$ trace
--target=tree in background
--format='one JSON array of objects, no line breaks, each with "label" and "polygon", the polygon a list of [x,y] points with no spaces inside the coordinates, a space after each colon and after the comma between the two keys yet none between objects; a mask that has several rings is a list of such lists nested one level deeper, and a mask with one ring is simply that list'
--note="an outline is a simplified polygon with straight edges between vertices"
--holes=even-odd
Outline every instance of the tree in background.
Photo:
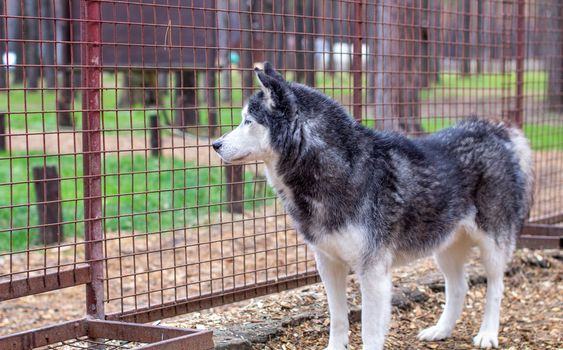
[{"label": "tree in background", "polygon": [[461,54],[461,75],[469,75],[471,72],[471,55],[472,51],[471,38],[471,4],[470,0],[463,0],[459,3],[460,5],[460,12],[462,19],[463,26],[461,30],[462,41]]},{"label": "tree in background", "polygon": [[551,0],[544,5],[545,17],[545,29],[547,38],[543,40],[544,45],[543,52],[546,62],[548,77],[548,95],[547,102],[550,109],[556,111],[563,111],[563,20],[563,4],[558,0]]},{"label": "tree in background", "polygon": [[441,21],[441,2],[438,0],[422,0],[421,3],[422,8],[420,12],[421,20],[421,39],[420,46],[421,72],[421,87],[429,87],[431,83],[438,81],[439,77],[441,53],[441,42],[442,42],[440,25]]},{"label": "tree in background", "polygon": [[[6,37],[5,28],[5,24],[6,18],[2,17],[0,21],[0,88],[5,88],[7,85],[7,72],[6,65],[3,64],[2,60],[4,56],[7,52],[7,43],[8,42],[4,41]],[[0,16],[4,16],[5,14],[4,1],[0,1]]]},{"label": "tree in background", "polygon": [[379,0],[376,5],[377,9],[376,31],[377,39],[376,82],[375,107],[376,127],[387,130],[397,129],[409,132],[422,132],[423,130],[420,124],[420,106],[419,91],[422,86],[420,53],[423,36],[423,28],[420,21],[420,0]]},{"label": "tree in background", "polygon": [[55,87],[56,73],[54,65],[55,65],[55,46],[54,42],[55,36],[55,14],[53,6],[53,0],[41,0],[39,17],[45,17],[40,21],[41,31],[40,35],[39,52],[41,59],[41,63],[42,65],[41,70],[45,79],[45,83],[46,87],[51,88]]},{"label": "tree in background", "polygon": [[8,16],[7,23],[7,31],[6,36],[8,39],[8,50],[16,55],[17,65],[13,70],[13,74],[9,74],[12,80],[15,84],[23,83],[24,69],[22,65],[23,61],[23,43],[21,40],[23,37],[23,21],[21,17],[24,12],[24,2],[17,0],[9,0],[5,1],[6,7],[5,11]]},{"label": "tree in background", "polygon": [[25,9],[24,28],[24,33],[23,37],[26,42],[24,46],[25,66],[26,64],[25,70],[26,88],[37,88],[39,81],[39,47],[37,42],[39,39],[39,22],[37,18],[38,12],[37,1],[33,0],[24,0]]}]

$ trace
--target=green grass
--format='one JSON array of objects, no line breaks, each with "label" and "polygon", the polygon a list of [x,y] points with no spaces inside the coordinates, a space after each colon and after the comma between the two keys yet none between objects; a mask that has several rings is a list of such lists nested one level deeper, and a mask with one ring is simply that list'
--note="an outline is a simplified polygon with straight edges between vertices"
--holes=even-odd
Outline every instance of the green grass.
[{"label": "green grass", "polygon": [[[24,91],[21,86],[13,86],[9,93],[0,93],[0,110],[10,110],[9,127],[14,130],[28,130],[34,132],[57,131],[56,114],[56,94],[54,90],[32,91]],[[475,74],[464,77],[459,74],[442,73],[438,82],[420,92],[421,101],[441,97],[456,97],[468,95],[491,96],[501,97],[506,88],[513,96],[516,88],[516,73],[502,74]],[[111,132],[133,133],[137,136],[144,137],[144,130],[147,125],[147,117],[153,111],[143,109],[139,104],[130,109],[117,109],[118,94],[125,94],[126,90],[116,90],[116,78],[115,74],[105,73],[103,77],[102,102],[102,122],[104,130]],[[232,71],[232,89],[216,90],[217,101],[220,101],[220,94],[230,93],[232,102],[219,105],[221,132],[227,131],[240,122],[240,108],[242,100],[241,77],[239,71]],[[316,74],[316,86],[326,94],[340,100],[348,101],[353,92],[353,81],[351,73],[337,73],[331,74],[320,72]],[[548,78],[545,71],[525,71],[524,76],[524,91],[526,95],[544,96]],[[208,122],[208,112],[204,94],[206,90],[202,90],[199,97],[200,103],[199,107],[200,125],[205,126]],[[81,99],[79,93],[74,102],[74,117],[76,130],[81,130]],[[161,109],[166,110],[170,119],[173,107],[173,98],[169,97],[172,89],[161,100]],[[205,128],[200,128],[197,133],[206,136]],[[293,79],[293,72],[287,72],[288,81]],[[163,113],[160,113],[162,126],[165,121]],[[364,73],[362,85],[366,86],[366,77]]]},{"label": "green grass", "polygon": [[[162,230],[181,229],[195,224],[198,218],[207,218],[208,214],[217,212],[221,209],[224,193],[222,182],[223,173],[220,167],[196,169],[194,164],[168,158],[149,158],[130,156],[106,156],[103,160],[103,190],[104,231],[109,232],[119,230],[142,232],[157,232]],[[11,229],[0,233],[0,251],[12,250],[17,251],[37,244],[38,229],[28,227],[38,225],[35,191],[33,184],[28,184],[33,166],[56,165],[59,170],[61,179],[61,194],[65,236],[70,237],[75,235],[81,240],[83,233],[83,225],[80,221],[83,217],[82,157],[73,155],[63,156],[45,156],[37,153],[26,156],[22,154],[12,154],[14,158],[10,160],[5,153],[0,153],[0,168],[12,170],[0,172],[0,229]],[[244,188],[245,208],[273,204],[273,193],[266,187],[252,183],[252,174],[244,173]]]},{"label": "green grass", "polygon": [[[526,136],[530,139],[532,147],[535,151],[546,150],[563,150],[563,125],[535,124],[529,123],[525,123],[523,128]],[[457,122],[456,121],[448,118],[437,118],[433,119],[423,119],[422,122],[423,129],[428,132],[435,132],[453,125]]]},{"label": "green grass", "polygon": [[[503,89],[508,89],[510,95],[515,95],[516,91],[517,77],[515,72],[504,74],[478,74],[463,76],[459,74],[445,73],[440,74],[440,78],[438,82],[433,84],[427,89],[423,89],[420,94],[420,98],[423,100],[439,97],[457,97],[471,94],[476,95],[479,93],[487,97],[500,97],[503,93]],[[548,77],[546,71],[526,71],[524,74],[524,94],[529,95],[543,96],[547,88]]]}]

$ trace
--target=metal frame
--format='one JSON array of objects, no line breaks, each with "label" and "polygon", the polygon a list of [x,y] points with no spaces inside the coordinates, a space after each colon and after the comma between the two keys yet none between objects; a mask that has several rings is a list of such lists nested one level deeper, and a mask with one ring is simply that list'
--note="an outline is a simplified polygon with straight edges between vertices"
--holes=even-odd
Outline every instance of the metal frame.
[{"label": "metal frame", "polygon": [[[48,346],[52,349],[58,346],[64,347],[70,342],[85,341],[89,345],[102,349],[107,340],[120,340],[137,343],[146,343],[134,349],[142,350],[165,350],[169,349],[180,350],[190,350],[197,349],[204,350],[213,349],[212,331],[175,328],[91,319],[82,319],[67,322],[53,326],[45,327],[30,331],[18,333],[0,338],[0,349],[27,350]],[[115,348],[116,344],[108,348]]]}]

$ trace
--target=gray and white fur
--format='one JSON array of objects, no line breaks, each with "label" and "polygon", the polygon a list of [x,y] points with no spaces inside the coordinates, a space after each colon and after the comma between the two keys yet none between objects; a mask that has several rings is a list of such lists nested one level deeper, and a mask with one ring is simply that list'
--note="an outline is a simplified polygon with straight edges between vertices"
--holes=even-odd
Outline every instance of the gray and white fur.
[{"label": "gray and white fur", "polygon": [[297,229],[315,253],[318,270],[326,289],[330,313],[330,336],[327,350],[347,349],[349,329],[346,296],[346,277],[350,270],[357,274],[362,294],[362,336],[364,349],[382,349],[388,328],[391,310],[391,269],[432,253],[446,279],[446,306],[437,324],[420,332],[418,338],[433,342],[450,336],[463,307],[467,286],[463,267],[473,245],[479,246],[487,277],[486,303],[480,330],[473,340],[476,347],[487,348],[498,346],[499,313],[503,289],[503,273],[515,247],[516,241],[531,206],[533,181],[532,170],[532,154],[528,141],[519,130],[502,124],[473,118],[431,135],[411,139],[396,133],[375,131],[361,126],[336,102],[312,88],[285,80],[268,62],[263,69],[254,69],[262,89],[251,97],[243,109],[241,125],[215,141],[212,146],[226,163],[264,160],[269,181],[281,198]]}]

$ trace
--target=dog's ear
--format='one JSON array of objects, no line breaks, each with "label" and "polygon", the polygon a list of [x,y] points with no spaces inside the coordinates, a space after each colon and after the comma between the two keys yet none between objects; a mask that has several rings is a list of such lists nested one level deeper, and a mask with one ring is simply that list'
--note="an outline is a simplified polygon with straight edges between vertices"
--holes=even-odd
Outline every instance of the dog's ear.
[{"label": "dog's ear", "polygon": [[267,61],[263,63],[263,67],[264,73],[265,73],[269,76],[274,78],[280,81],[285,81],[285,80],[282,75],[278,73],[270,62]]},{"label": "dog's ear", "polygon": [[287,83],[280,74],[275,71],[269,62],[265,62],[263,69],[256,67],[254,69],[264,95],[266,106],[270,109],[281,107],[286,103],[290,103],[292,94],[287,85]]}]

